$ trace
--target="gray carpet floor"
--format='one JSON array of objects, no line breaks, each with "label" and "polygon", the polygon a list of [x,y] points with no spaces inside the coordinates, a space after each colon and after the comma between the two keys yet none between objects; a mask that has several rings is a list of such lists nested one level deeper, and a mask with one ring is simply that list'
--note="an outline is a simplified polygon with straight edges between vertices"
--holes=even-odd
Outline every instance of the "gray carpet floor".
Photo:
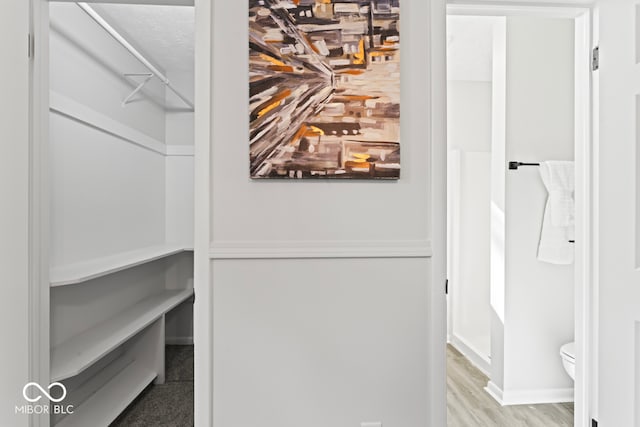
[{"label": "gray carpet floor", "polygon": [[193,386],[194,371],[193,364],[193,346],[167,346],[165,359],[166,371],[166,384],[149,386],[109,427],[190,427],[194,425],[193,408],[194,391]]}]

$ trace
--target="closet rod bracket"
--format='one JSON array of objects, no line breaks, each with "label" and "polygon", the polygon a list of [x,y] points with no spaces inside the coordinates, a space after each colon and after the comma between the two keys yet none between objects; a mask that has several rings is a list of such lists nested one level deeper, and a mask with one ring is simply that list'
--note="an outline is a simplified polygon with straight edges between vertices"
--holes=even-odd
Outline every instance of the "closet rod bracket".
[{"label": "closet rod bracket", "polygon": [[122,105],[123,109],[133,99],[135,95],[143,89],[143,87],[155,76],[151,73],[137,73],[133,74],[124,74],[125,77],[145,77],[145,79],[123,100]]}]

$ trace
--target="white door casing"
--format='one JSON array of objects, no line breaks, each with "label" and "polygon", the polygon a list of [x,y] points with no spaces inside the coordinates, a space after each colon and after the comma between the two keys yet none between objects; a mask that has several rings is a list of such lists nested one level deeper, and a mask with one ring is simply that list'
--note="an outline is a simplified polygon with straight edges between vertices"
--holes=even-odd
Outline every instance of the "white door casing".
[{"label": "white door casing", "polygon": [[638,136],[640,105],[640,75],[638,33],[640,6],[637,1],[601,0],[598,5],[600,68],[596,75],[596,86],[599,90],[599,107],[594,116],[597,128],[595,146],[597,151],[595,180],[598,200],[596,217],[597,247],[596,258],[599,299],[598,350],[598,421],[601,426],[640,426],[640,420],[640,295],[640,196]]},{"label": "white door casing", "polygon": [[1,352],[0,362],[3,369],[0,390],[0,424],[20,427],[29,425],[29,416],[14,413],[15,405],[23,405],[22,388],[27,382],[30,374],[29,357],[29,294],[29,162],[29,61],[27,47],[29,28],[29,2],[22,0],[9,0],[4,2],[0,20],[1,35],[0,40],[0,107],[0,143],[2,147],[0,158],[0,277],[3,305],[0,315],[3,342],[11,344]]}]

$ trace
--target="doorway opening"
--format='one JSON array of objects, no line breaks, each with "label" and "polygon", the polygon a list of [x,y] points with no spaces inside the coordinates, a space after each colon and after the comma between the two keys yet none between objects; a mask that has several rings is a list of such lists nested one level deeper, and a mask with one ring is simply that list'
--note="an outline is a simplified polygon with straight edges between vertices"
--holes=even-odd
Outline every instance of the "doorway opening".
[{"label": "doorway opening", "polygon": [[105,2],[41,2],[35,13],[39,51],[36,61],[36,117],[37,146],[44,152],[38,173],[45,177],[39,196],[44,209],[40,233],[43,281],[40,315],[45,317],[40,332],[41,384],[60,383],[66,391],[64,404],[74,410],[41,417],[40,425],[65,426],[106,425],[158,425],[167,421],[192,426],[194,417],[193,316],[194,285],[193,226],[194,186],[194,137],[195,9],[185,1],[152,3],[121,0]]},{"label": "doorway opening", "polygon": [[[586,425],[589,415],[589,345],[590,277],[585,271],[590,251],[589,215],[590,137],[590,10],[541,6],[469,6],[454,4],[447,9],[448,87],[448,262],[447,335],[449,344],[448,407],[450,426],[480,416],[507,417],[523,417],[557,425]],[[574,173],[564,172],[574,180],[575,224],[566,225],[567,240],[559,246],[571,255],[550,259],[539,251],[548,193],[539,170],[549,161],[564,161],[562,167],[574,168]],[[574,341],[575,383],[564,369],[561,347]],[[479,405],[492,408],[487,411],[473,412]],[[509,169],[509,162],[527,163]],[[478,393],[467,393],[474,386]]]}]

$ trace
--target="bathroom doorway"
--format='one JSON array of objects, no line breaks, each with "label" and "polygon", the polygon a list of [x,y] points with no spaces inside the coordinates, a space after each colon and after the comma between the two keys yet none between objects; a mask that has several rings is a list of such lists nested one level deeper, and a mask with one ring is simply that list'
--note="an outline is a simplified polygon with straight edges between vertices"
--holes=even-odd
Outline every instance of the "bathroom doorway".
[{"label": "bathroom doorway", "polygon": [[[496,416],[537,417],[557,425],[573,425],[566,421],[575,418],[575,425],[584,425],[591,417],[587,383],[590,378],[587,355],[592,341],[588,333],[586,312],[591,304],[589,275],[584,273],[590,247],[588,182],[590,153],[590,45],[589,10],[539,7],[466,6],[457,4],[448,6],[447,26],[448,70],[448,317],[449,425],[458,425],[474,411],[469,406],[495,404]],[[575,247],[575,261],[550,263],[537,259],[547,194],[537,164],[553,160],[573,161],[575,166],[576,236],[566,243]],[[577,371],[575,385],[563,367],[560,351],[563,344],[576,341]],[[462,391],[484,383],[479,389],[482,398],[491,395],[491,403],[465,400]],[[457,382],[456,375],[467,369],[471,370],[458,378],[474,378],[477,385]],[[509,170],[509,161],[530,164]],[[539,404],[534,412],[527,415],[526,407]]]}]

